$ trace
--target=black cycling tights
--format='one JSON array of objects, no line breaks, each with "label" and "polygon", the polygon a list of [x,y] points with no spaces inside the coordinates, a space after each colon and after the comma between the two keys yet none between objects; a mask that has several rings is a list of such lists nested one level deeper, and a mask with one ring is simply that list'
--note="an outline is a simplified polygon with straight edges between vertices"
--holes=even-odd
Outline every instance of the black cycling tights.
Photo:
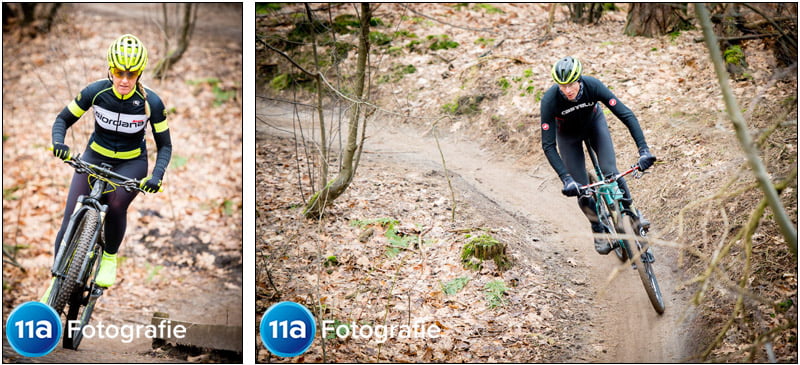
[{"label": "black cycling tights", "polygon": [[[557,143],[561,157],[569,173],[578,184],[585,185],[589,183],[588,173],[587,175],[584,141],[588,141],[596,153],[600,167],[607,177],[619,172],[616,165],[616,159],[613,144],[605,117],[601,109],[599,107],[581,134],[557,134]],[[591,222],[598,222],[595,210],[595,204],[594,199],[578,199],[579,205],[584,213]],[[624,178],[619,178],[617,183],[621,190],[624,198],[630,200],[631,195],[626,182]]]},{"label": "black cycling tights", "polygon": [[[127,208],[137,195],[138,191],[128,192],[120,187],[114,191],[104,194],[105,202],[108,206],[104,227],[105,237],[105,251],[111,254],[116,254],[125,234],[127,223]],[[112,170],[126,177],[140,179],[146,176],[148,169],[148,163],[146,153],[133,160],[123,160],[106,158],[87,148],[81,158],[86,161],[98,165],[103,162],[113,165]],[[57,253],[71,215],[77,202],[77,198],[81,195],[89,195],[90,191],[86,174],[74,173],[67,199],[63,220],[55,241],[55,253]]]}]

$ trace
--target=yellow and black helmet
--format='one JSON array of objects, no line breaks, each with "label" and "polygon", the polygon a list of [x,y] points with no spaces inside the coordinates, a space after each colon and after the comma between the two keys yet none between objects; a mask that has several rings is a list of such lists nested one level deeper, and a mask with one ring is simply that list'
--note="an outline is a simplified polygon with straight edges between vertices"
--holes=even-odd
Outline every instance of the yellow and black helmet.
[{"label": "yellow and black helmet", "polygon": [[116,39],[110,46],[107,53],[107,59],[109,68],[115,68],[119,70],[137,72],[141,74],[145,68],[148,58],[146,49],[140,40],[132,34],[125,34]]},{"label": "yellow and black helmet", "polygon": [[582,66],[579,60],[572,57],[566,57],[559,60],[553,65],[551,73],[555,82],[562,85],[572,83],[580,78],[582,71]]}]

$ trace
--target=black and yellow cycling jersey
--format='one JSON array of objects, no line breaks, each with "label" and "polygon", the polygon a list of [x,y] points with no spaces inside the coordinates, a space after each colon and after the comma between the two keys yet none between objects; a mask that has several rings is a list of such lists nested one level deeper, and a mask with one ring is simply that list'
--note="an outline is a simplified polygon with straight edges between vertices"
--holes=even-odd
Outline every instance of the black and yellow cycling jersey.
[{"label": "black and yellow cycling jersey", "polygon": [[146,100],[137,87],[126,95],[121,95],[114,89],[111,80],[105,79],[91,83],[78,94],[58,115],[52,129],[53,142],[63,143],[67,129],[80,119],[82,115],[92,106],[94,114],[95,128],[89,140],[89,148],[101,155],[110,158],[124,160],[134,159],[146,155],[145,128],[149,120],[158,152],[153,175],[162,177],[171,156],[171,142],[164,104],[157,94],[150,89],[146,89]]}]

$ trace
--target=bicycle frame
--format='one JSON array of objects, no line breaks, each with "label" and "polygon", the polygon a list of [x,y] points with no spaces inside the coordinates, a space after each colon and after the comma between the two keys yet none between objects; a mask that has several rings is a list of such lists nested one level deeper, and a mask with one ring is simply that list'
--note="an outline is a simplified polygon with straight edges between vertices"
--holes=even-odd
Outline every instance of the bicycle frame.
[{"label": "bicycle frame", "polygon": [[[65,161],[79,173],[86,173],[91,189],[89,195],[80,195],[75,205],[50,272],[57,278],[47,303],[62,312],[69,303],[63,343],[65,348],[77,349],[82,339],[82,329],[88,323],[96,301],[102,295],[105,288],[97,286],[95,281],[101,267],[97,262],[102,256],[105,244],[102,238],[103,227],[108,207],[102,200],[104,194],[122,186],[127,191],[137,190],[144,191],[139,187],[140,181],[117,174],[111,170],[111,165],[103,163],[99,166],[91,164],[80,159],[80,155],[76,154],[74,158]],[[67,331],[68,322],[77,319],[80,323],[80,329],[76,331]]]},{"label": "bicycle frame", "polygon": [[[607,177],[605,175],[601,168],[598,160],[596,154],[587,141],[585,145],[596,175],[598,181],[582,186],[581,185],[582,195],[590,195],[595,197],[595,211],[602,222],[601,212],[603,203],[609,207],[610,223],[614,224],[613,230],[617,232],[622,232],[623,228],[621,224],[620,214],[626,214],[634,219],[638,219],[637,214],[625,208],[622,202],[623,194],[617,183],[618,179],[633,173],[635,178],[639,178],[640,169],[638,164],[634,165],[626,171]],[[633,249],[628,246],[626,240],[615,238],[616,243],[625,251],[626,258],[633,258]],[[620,259],[624,259],[619,253]]]},{"label": "bicycle frame", "polygon": [[[646,236],[647,231],[638,224],[639,213],[630,208],[625,208],[622,202],[624,197],[617,183],[620,178],[633,173],[635,178],[639,178],[641,173],[640,167],[637,163],[624,172],[605,177],[599,165],[596,155],[590,145],[586,143],[587,149],[598,177],[596,182],[580,187],[582,197],[593,196],[596,202],[595,211],[601,223],[610,225],[609,231],[612,242],[616,243],[615,252],[622,262],[630,261],[631,267],[638,272],[651,303],[658,314],[663,314],[665,306],[652,264],[656,261],[647,244],[642,244],[641,239]],[[616,234],[623,231],[625,238],[621,238]],[[609,216],[605,216],[606,212]]]},{"label": "bicycle frame", "polygon": [[614,205],[614,201],[618,200],[623,197],[622,191],[616,183],[616,178],[608,182],[603,181],[605,175],[601,169],[595,153],[591,147],[587,143],[586,146],[595,171],[595,173],[598,178],[600,184],[598,194],[610,205]]},{"label": "bicycle frame", "polygon": [[[78,197],[77,203],[64,234],[51,271],[56,276],[66,280],[66,262],[62,262],[63,255],[69,245],[69,241],[74,235],[76,226],[87,210],[93,209],[99,212],[99,220],[96,224],[92,240],[93,244],[90,248],[90,252],[94,252],[99,241],[100,234],[104,223],[107,209],[107,205],[100,202],[103,191],[108,188],[108,183],[101,179],[95,179],[89,196],[82,195]],[[86,273],[86,269],[91,260],[88,254],[81,264],[81,273]],[[82,286],[85,282],[86,276],[80,276],[77,283]]]},{"label": "bicycle frame", "polygon": [[[88,196],[80,195],[75,206],[63,238],[53,266],[51,270],[54,275],[61,276],[57,266],[60,263],[69,239],[73,236],[76,224],[79,222],[79,219],[86,210],[93,209],[99,212],[100,219],[97,223],[97,228],[94,233],[93,242],[97,243],[104,222],[107,209],[107,205],[100,201],[103,195],[112,183],[105,177],[112,178],[122,181],[131,181],[134,185],[127,184],[123,186],[126,189],[133,189],[142,190],[137,188],[139,181],[125,177],[112,171],[110,165],[103,163],[99,166],[89,164],[80,160],[80,156],[78,153],[73,159],[66,162],[75,168],[77,172],[87,173],[90,179],[94,178],[95,181],[91,183],[92,189]],[[85,264],[81,269],[85,270]],[[96,248],[93,246],[92,251]]]}]

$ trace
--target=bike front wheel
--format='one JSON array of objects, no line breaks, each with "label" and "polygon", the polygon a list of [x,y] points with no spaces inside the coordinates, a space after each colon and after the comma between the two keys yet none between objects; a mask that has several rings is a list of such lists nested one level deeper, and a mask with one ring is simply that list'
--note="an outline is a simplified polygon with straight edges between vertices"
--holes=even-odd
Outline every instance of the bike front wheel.
[{"label": "bike front wheel", "polygon": [[68,248],[63,259],[65,263],[66,278],[62,279],[57,279],[56,285],[58,288],[52,300],[52,306],[58,314],[62,313],[68,301],[72,298],[73,292],[80,290],[79,285],[79,280],[81,277],[81,267],[85,257],[90,247],[99,219],[99,213],[94,210],[88,210],[83,215],[69,242]]},{"label": "bike front wheel", "polygon": [[[82,290],[76,290],[71,297],[67,314],[67,320],[64,328],[63,347],[68,349],[77,350],[83,337],[83,329],[88,323],[91,317],[96,300],[102,293],[101,289],[93,286],[90,281],[92,276],[86,278],[87,283]],[[102,254],[102,250],[98,247],[91,258],[86,271],[88,273],[94,272],[96,267],[99,263],[98,257]],[[78,326],[70,326],[70,322],[77,322]]]},{"label": "bike front wheel", "polygon": [[[601,194],[594,194],[593,198],[596,200],[596,213],[600,222],[610,230],[607,240],[611,247],[615,247],[614,252],[621,262],[626,262],[628,258],[627,252],[621,244],[616,236],[617,230],[617,226],[613,219],[611,207]],[[597,182],[598,180],[595,173],[587,170],[590,184]]]},{"label": "bike front wheel", "polygon": [[636,231],[633,220],[628,214],[623,214],[622,218],[624,231],[629,238],[627,240],[629,246],[635,257],[634,262],[649,299],[653,307],[658,314],[663,314],[665,307],[662,294],[653,269],[653,256],[642,249],[645,245],[640,238],[642,235]]},{"label": "bike front wheel", "polygon": [[[97,260],[96,253],[83,271],[83,264],[93,245],[93,241],[99,220],[99,212],[95,210],[88,210],[83,216],[73,238],[76,243],[73,251],[69,252],[65,259],[68,260],[67,276],[56,304],[61,306],[55,309],[60,313],[69,301],[69,309],[67,313],[67,320],[64,326],[64,333],[63,348],[77,349],[80,339],[75,342],[75,333],[69,333],[69,322],[77,318],[84,301],[84,293],[87,289],[86,281],[90,278],[85,272],[92,272],[93,265]],[[87,317],[80,327],[77,336],[81,336],[83,325],[89,321]]]}]

